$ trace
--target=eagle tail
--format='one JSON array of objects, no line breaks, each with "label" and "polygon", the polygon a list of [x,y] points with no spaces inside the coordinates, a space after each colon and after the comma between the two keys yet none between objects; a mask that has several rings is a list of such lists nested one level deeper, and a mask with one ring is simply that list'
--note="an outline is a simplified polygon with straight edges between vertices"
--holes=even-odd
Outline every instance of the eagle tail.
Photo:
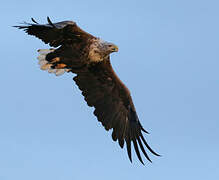
[{"label": "eagle tail", "polygon": [[52,61],[48,61],[47,62],[46,57],[49,53],[51,53],[55,51],[55,49],[39,49],[38,52],[39,52],[39,56],[36,58],[40,61],[38,63],[40,66],[41,70],[45,70],[49,72],[49,73],[53,73],[57,76],[59,76],[70,70],[68,69],[66,69],[66,65],[61,63],[59,63],[57,62],[61,59],[58,57],[56,57],[51,60]]}]

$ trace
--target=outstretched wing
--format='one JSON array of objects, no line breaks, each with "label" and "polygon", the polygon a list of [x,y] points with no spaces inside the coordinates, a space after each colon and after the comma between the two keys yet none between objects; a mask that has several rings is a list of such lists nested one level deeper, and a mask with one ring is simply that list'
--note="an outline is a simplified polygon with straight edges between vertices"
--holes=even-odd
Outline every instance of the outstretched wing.
[{"label": "outstretched wing", "polygon": [[30,35],[33,35],[40,39],[45,43],[51,45],[49,46],[57,47],[64,44],[71,43],[77,43],[83,41],[87,42],[87,40],[94,37],[90,34],[84,31],[77,26],[75,22],[71,21],[64,21],[56,23],[53,24],[49,18],[48,16],[47,18],[48,24],[38,24],[32,17],[33,24],[24,22],[24,25],[20,26],[13,26],[20,29],[24,29],[25,32]]},{"label": "outstretched wing", "polygon": [[136,153],[139,160],[144,164],[141,157],[139,150],[139,145],[142,152],[149,161],[151,161],[146,152],[144,146],[153,154],[159,156],[158,154],[153,151],[147,143],[143,136],[142,132],[146,132],[143,128],[139,120],[134,107],[129,91],[123,83],[122,83],[113,70],[111,65],[109,59],[105,60],[92,66],[80,72],[78,71],[71,71],[78,75],[73,78],[76,83],[81,91],[86,100],[88,105],[95,107],[94,115],[95,115],[105,128],[106,130],[113,129],[112,136],[113,140],[116,141],[118,140],[120,147],[123,148],[125,142],[127,147],[127,151],[130,161],[132,161],[131,150],[131,142],[133,142],[134,148]]}]

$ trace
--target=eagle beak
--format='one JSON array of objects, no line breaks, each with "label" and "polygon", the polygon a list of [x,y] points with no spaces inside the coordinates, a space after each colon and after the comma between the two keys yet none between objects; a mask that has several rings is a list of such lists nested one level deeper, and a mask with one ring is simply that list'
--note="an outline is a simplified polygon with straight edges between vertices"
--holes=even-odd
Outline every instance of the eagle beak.
[{"label": "eagle beak", "polygon": [[118,48],[115,44],[113,48],[112,47],[112,52],[118,52]]}]

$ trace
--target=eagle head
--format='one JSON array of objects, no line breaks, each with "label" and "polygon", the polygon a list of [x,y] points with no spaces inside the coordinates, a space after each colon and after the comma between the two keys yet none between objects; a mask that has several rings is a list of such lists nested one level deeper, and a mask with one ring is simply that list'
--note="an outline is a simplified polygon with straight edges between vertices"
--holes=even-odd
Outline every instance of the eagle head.
[{"label": "eagle head", "polygon": [[103,40],[99,38],[95,38],[97,39],[94,39],[90,46],[89,53],[89,58],[91,62],[98,62],[103,61],[108,55],[109,57],[109,54],[114,52],[118,52],[118,47],[114,44]]},{"label": "eagle head", "polygon": [[114,52],[118,52],[118,47],[114,44],[110,42],[105,41],[101,39],[98,39],[98,45],[97,45],[100,51],[104,54],[109,55],[109,54]]},{"label": "eagle head", "polygon": [[106,42],[105,44],[107,51],[107,52],[112,53],[114,52],[118,52],[118,47],[116,45],[112,43]]}]

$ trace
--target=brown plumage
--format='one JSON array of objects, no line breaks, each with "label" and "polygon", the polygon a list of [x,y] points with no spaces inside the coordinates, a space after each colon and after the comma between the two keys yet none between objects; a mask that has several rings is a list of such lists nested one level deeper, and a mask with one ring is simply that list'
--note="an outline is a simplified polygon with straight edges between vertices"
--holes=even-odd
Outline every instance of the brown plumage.
[{"label": "brown plumage", "polygon": [[40,39],[47,44],[53,47],[59,47],[55,49],[45,50],[39,50],[40,55],[38,58],[41,69],[58,74],[59,75],[65,72],[71,72],[77,74],[73,79],[76,83],[81,91],[88,105],[88,106],[95,107],[94,114],[97,118],[100,121],[107,131],[113,128],[112,137],[114,141],[118,141],[121,148],[126,144],[129,159],[132,161],[131,150],[131,142],[133,143],[135,151],[140,162],[144,164],[140,154],[139,148],[148,160],[151,161],[146,152],[144,146],[152,153],[157,156],[160,156],[152,150],[144,138],[142,132],[148,133],[143,128],[138,118],[129,90],[127,88],[116,75],[110,63],[110,53],[118,51],[118,47],[111,43],[104,41],[99,38],[95,37],[79,28],[74,21],[65,21],[56,23],[52,23],[48,17],[48,24],[39,24],[33,19],[34,24],[26,23],[20,26],[14,26],[20,29],[24,29],[29,35],[33,35]]}]

